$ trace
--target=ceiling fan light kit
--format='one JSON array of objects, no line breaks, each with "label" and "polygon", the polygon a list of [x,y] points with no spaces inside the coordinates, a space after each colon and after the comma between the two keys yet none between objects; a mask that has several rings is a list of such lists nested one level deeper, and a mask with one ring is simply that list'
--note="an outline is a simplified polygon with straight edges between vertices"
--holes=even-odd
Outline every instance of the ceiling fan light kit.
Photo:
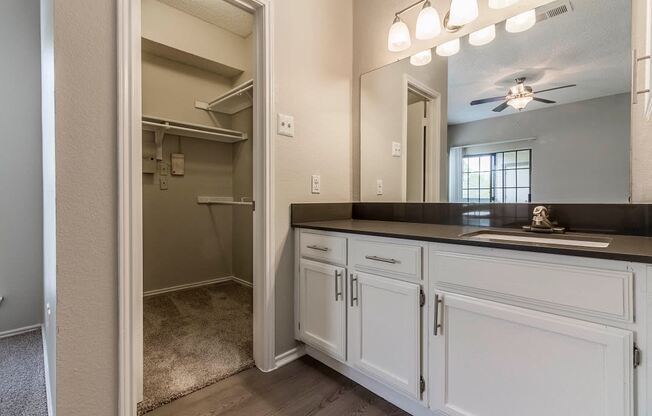
[{"label": "ceiling fan light kit", "polygon": [[511,87],[505,96],[501,96],[475,100],[470,103],[471,106],[500,101],[504,102],[491,110],[497,112],[501,112],[508,107],[511,107],[519,111],[525,109],[530,102],[535,101],[547,104],[554,104],[557,102],[550,100],[541,98],[536,96],[538,94],[551,91],[578,86],[575,84],[571,84],[558,87],[554,87],[537,91],[534,91],[532,87],[525,85],[526,77],[515,79],[516,85]]}]

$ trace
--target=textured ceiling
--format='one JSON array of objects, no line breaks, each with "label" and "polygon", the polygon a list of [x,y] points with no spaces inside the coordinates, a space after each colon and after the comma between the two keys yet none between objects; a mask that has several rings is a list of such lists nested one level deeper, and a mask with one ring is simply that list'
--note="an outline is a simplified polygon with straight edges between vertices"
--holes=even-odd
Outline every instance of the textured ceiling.
[{"label": "textured ceiling", "polygon": [[253,27],[253,16],[249,13],[223,0],[159,0],[159,1],[212,24],[220,27],[242,37],[247,37],[252,33]]},{"label": "textured ceiling", "polygon": [[[543,93],[536,96],[563,104],[621,93],[629,92],[630,72],[631,0],[570,0],[575,11],[539,22],[530,30],[518,34],[507,33],[504,29],[504,24],[497,27],[497,37],[492,43],[479,47],[469,46],[467,37],[463,38],[461,52],[449,59],[448,124],[455,124],[493,117],[510,115],[515,112],[511,107],[500,113],[490,111],[501,102],[472,106],[468,105],[472,100],[504,95],[517,77],[527,76],[526,85],[532,86],[535,91],[569,84],[577,84],[577,87]],[[524,111],[529,111],[554,106],[532,101]]]}]

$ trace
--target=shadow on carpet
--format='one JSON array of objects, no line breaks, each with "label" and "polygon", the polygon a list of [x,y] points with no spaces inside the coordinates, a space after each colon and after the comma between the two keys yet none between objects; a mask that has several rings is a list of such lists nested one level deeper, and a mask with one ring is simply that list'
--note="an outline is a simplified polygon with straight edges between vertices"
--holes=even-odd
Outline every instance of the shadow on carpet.
[{"label": "shadow on carpet", "polygon": [[139,415],[141,415],[253,366],[253,346],[252,289],[239,284],[223,283],[148,297],[144,301],[144,400],[139,405]]},{"label": "shadow on carpet", "polygon": [[0,416],[48,416],[43,353],[43,343],[40,329],[22,334],[0,339]]}]

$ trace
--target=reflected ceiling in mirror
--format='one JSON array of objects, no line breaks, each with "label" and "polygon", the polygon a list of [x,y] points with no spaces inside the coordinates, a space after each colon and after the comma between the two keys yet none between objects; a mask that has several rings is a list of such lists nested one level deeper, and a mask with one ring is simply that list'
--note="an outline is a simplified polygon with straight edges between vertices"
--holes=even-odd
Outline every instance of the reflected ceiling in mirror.
[{"label": "reflected ceiling in mirror", "polygon": [[[537,23],[521,33],[508,33],[505,22],[496,24],[494,40],[481,46],[471,45],[469,35],[460,38],[460,52],[448,57],[438,56],[433,48],[432,59],[427,65],[415,66],[405,59],[363,75],[361,82],[361,201],[456,202],[482,203],[497,202],[627,202],[629,198],[631,4],[629,0],[574,0],[553,2],[536,9]],[[476,36],[472,43],[485,43]]]}]

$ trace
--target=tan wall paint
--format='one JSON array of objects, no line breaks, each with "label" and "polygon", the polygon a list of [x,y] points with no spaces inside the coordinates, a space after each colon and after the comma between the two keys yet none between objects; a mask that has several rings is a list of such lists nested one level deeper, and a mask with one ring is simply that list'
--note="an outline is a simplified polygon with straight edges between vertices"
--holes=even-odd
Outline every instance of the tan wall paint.
[{"label": "tan wall paint", "polygon": [[[251,202],[253,194],[253,142],[258,139],[253,136],[253,109],[249,108],[233,115],[232,120],[232,128],[247,133],[251,140],[232,144],[233,194],[235,202],[245,198]],[[249,282],[253,282],[253,212],[251,206],[232,206],[233,224],[233,275]]]},{"label": "tan wall paint", "polygon": [[[293,244],[290,223],[289,204],[295,202],[349,201],[351,197],[351,113],[352,23],[352,2],[348,0],[295,1],[291,0],[275,0],[275,76],[276,112],[294,115],[296,128],[295,137],[274,136],[275,165],[275,227],[277,271],[276,276],[276,354],[283,353],[295,345],[293,333]],[[310,174],[321,174],[321,195],[310,194]]]},{"label": "tan wall paint", "polygon": [[118,412],[118,359],[117,198],[117,121],[116,2],[103,0],[66,0],[54,2],[54,21],[56,125],[56,222],[57,296],[58,300],[56,365],[57,369],[57,414],[61,416],[115,416]]}]

